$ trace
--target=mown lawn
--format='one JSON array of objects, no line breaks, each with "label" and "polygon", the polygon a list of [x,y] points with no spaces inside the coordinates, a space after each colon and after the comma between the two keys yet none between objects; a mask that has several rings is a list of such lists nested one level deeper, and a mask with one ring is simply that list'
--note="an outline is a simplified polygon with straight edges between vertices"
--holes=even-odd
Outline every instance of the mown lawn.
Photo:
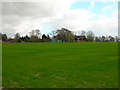
[{"label": "mown lawn", "polygon": [[2,43],[0,43],[0,89],[2,86]]},{"label": "mown lawn", "polygon": [[82,42],[80,43],[29,43],[3,44],[2,47],[2,65],[3,65],[2,69],[3,79],[2,83],[3,87],[8,88],[95,88],[93,87],[100,88],[117,88],[118,86],[118,43],[112,42],[105,42],[101,43],[93,42]]}]

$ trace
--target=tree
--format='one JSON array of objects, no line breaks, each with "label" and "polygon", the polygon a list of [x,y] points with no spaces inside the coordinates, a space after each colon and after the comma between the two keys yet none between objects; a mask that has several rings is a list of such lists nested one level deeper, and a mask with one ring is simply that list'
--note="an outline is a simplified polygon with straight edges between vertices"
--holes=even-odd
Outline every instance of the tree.
[{"label": "tree", "polygon": [[108,36],[105,37],[105,42],[108,42]]},{"label": "tree", "polygon": [[24,40],[20,37],[18,40],[18,42],[22,42]]},{"label": "tree", "polygon": [[30,36],[29,38],[27,34],[24,38],[25,43],[26,42],[29,42]]},{"label": "tree", "polygon": [[50,38],[48,33],[47,36],[48,41]]},{"label": "tree", "polygon": [[81,31],[81,36],[85,36],[86,32],[85,31]]},{"label": "tree", "polygon": [[39,42],[41,40],[36,36],[31,36],[29,40],[31,42]]},{"label": "tree", "polygon": [[41,34],[40,30],[38,29],[34,30],[33,29],[30,33],[29,31],[30,36],[35,36],[39,38],[40,38]]},{"label": "tree", "polygon": [[36,29],[35,32],[37,37],[40,38],[41,34],[40,30],[38,29]]},{"label": "tree", "polygon": [[108,38],[110,42],[114,42],[115,41],[114,37],[110,36]]},{"label": "tree", "polygon": [[29,31],[30,37],[32,36],[35,36],[35,31],[33,29],[30,33]]},{"label": "tree", "polygon": [[119,41],[119,37],[117,36],[115,36],[115,41],[118,42]]},{"label": "tree", "polygon": [[18,33],[16,33],[14,38],[15,42],[19,42],[18,41],[20,37],[20,34]]},{"label": "tree", "polygon": [[81,31],[77,31],[77,34],[80,35],[81,35]]},{"label": "tree", "polygon": [[102,38],[102,42],[105,42],[106,37],[104,36],[102,36],[101,40]]},{"label": "tree", "polygon": [[51,40],[49,34],[47,34],[47,42],[50,42]]},{"label": "tree", "polygon": [[[69,41],[71,37],[72,40],[73,36],[72,32],[70,30],[63,28],[57,30],[57,38],[58,40],[63,40],[64,43],[65,41]],[[68,40],[69,39],[69,40]]]},{"label": "tree", "polygon": [[52,37],[55,37],[57,33],[54,29],[53,31],[51,31],[50,35],[52,35]]},{"label": "tree", "polygon": [[87,31],[85,31],[81,30],[83,31],[78,31],[78,34],[81,36],[85,36],[86,32]]},{"label": "tree", "polygon": [[97,42],[101,42],[100,41],[99,37],[95,37],[95,41]]},{"label": "tree", "polygon": [[31,30],[33,31],[29,32],[30,36],[30,39],[27,35],[24,39],[27,43],[28,41],[33,42],[40,42],[41,41],[40,37],[41,35],[40,30],[36,29],[37,30]]},{"label": "tree", "polygon": [[74,34],[72,33],[67,33],[67,37],[66,35],[67,41],[69,41],[70,42],[74,40]]},{"label": "tree", "polygon": [[4,34],[2,36],[2,41],[7,41],[7,36],[8,35]]},{"label": "tree", "polygon": [[42,42],[45,42],[47,38],[47,37],[44,33],[42,36]]},{"label": "tree", "polygon": [[87,34],[87,41],[89,42],[93,42],[94,40],[94,33],[91,31],[89,31],[85,34]]},{"label": "tree", "polygon": [[27,34],[26,36],[23,36],[18,39],[18,42],[29,42],[30,36],[29,38]]},{"label": "tree", "polygon": [[72,31],[75,36],[77,33],[76,31]]}]

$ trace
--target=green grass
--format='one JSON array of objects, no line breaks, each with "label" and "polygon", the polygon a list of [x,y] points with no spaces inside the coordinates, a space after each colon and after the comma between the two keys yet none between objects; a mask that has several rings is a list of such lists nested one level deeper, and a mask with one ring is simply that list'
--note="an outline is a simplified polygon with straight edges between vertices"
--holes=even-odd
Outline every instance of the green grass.
[{"label": "green grass", "polygon": [[8,88],[60,88],[110,88],[117,88],[118,86],[118,43],[112,42],[96,43],[98,42],[85,42],[81,43],[30,43],[10,44],[3,44],[2,56],[3,68],[2,66],[3,72],[3,79],[2,83],[3,87]]},{"label": "green grass", "polygon": [[2,86],[2,43],[0,43],[0,90]]}]

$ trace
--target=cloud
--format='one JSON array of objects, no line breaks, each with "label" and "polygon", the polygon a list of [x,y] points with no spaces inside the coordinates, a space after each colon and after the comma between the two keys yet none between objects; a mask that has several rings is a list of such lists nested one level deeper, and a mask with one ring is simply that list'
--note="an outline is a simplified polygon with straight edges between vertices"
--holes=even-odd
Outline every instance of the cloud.
[{"label": "cloud", "polygon": [[112,13],[112,18],[108,18],[107,15],[99,15],[97,20],[93,20],[91,21],[92,18],[96,17],[96,14],[90,12],[90,11],[82,9],[74,9],[76,10],[72,9],[74,10],[69,10],[69,12],[66,12],[68,13],[64,16],[65,17],[61,19],[57,19],[50,21],[52,22],[47,23],[51,25],[51,29],[55,29],[55,30],[59,28],[60,29],[62,27],[67,28],[73,31],[78,31],[76,32],[84,30],[86,31],[90,30],[94,32],[95,34],[95,35],[99,36],[103,35],[107,36],[105,35],[111,35],[115,36],[118,35],[118,25],[117,10]]},{"label": "cloud", "polygon": [[52,29],[57,29],[63,27],[70,29],[74,31],[79,31],[83,29],[85,29],[89,26],[88,21],[89,19],[95,16],[96,15],[86,10],[82,9],[72,9],[74,10],[69,10],[64,16],[63,18],[59,19],[55,19],[48,23],[49,24],[50,24]]},{"label": "cloud", "polygon": [[115,5],[111,6],[106,6],[101,9],[103,12],[104,12],[113,8],[114,6]]},{"label": "cloud", "polygon": [[[30,30],[34,28],[32,27],[38,26],[35,28],[38,28],[42,25],[40,24],[48,21],[51,19],[57,18],[61,18],[64,14],[70,7],[74,0],[64,0],[64,3],[63,0],[51,0],[46,2],[45,0],[41,0],[39,3],[33,2],[4,2],[2,3],[3,9],[2,7],[3,14],[2,12],[3,16],[3,28],[2,32],[5,33],[6,33],[10,36],[14,36],[12,35],[14,34],[19,31],[19,32],[27,30],[28,31],[30,31]],[[29,30],[26,29],[26,27],[29,29]],[[28,26],[25,26],[26,25]],[[21,26],[23,27],[20,27]],[[7,28],[8,27],[10,28]]]},{"label": "cloud", "polygon": [[[90,24],[93,24],[91,25],[94,32],[98,35],[107,35],[110,36],[108,35],[117,36],[118,34],[118,21],[117,17],[112,16],[114,17],[111,18],[108,18],[108,17],[104,15],[105,16],[100,16],[98,20],[94,21]],[[98,31],[99,31],[99,32],[98,33]]]},{"label": "cloud", "polygon": [[[8,34],[6,35],[12,36],[17,32],[18,32],[22,35],[29,34],[29,32],[33,29],[39,29],[43,32],[44,32],[42,23],[43,24],[44,23],[48,25],[49,25],[51,30],[54,30],[65,27],[73,31],[75,31],[86,30],[84,31],[90,30],[94,31],[96,35],[117,35],[117,9],[116,11],[112,13],[112,18],[107,17],[107,15],[101,15],[97,16],[97,14],[90,11],[91,10],[79,9],[70,9],[71,5],[76,1],[74,0],[40,0],[36,3],[37,2],[27,2],[27,0],[26,0],[23,2],[22,0],[19,2],[3,2],[3,31],[1,32]],[[95,7],[95,0],[94,0],[92,1],[91,2],[91,7]],[[99,18],[96,20],[92,20],[97,17]],[[12,0],[13,1],[15,0]]]}]

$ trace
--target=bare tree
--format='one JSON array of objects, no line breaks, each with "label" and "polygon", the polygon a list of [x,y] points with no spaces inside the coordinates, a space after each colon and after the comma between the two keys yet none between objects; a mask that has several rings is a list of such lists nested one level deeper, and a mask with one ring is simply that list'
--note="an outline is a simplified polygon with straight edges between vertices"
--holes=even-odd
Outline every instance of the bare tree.
[{"label": "bare tree", "polygon": [[115,36],[115,41],[118,42],[120,38],[117,36]]},{"label": "bare tree", "polygon": [[41,33],[39,29],[36,29],[35,31],[35,35],[39,38],[40,38],[42,34]]},{"label": "bare tree", "polygon": [[77,31],[78,35],[81,35],[81,31]]},{"label": "bare tree", "polygon": [[86,32],[87,31],[81,31],[81,36],[85,36]]},{"label": "bare tree", "polygon": [[100,42],[99,36],[98,38],[96,35],[95,40],[95,42]]},{"label": "bare tree", "polygon": [[104,36],[102,36],[101,40],[102,38],[102,42],[105,42],[106,37]]},{"label": "bare tree", "polygon": [[39,29],[35,29],[37,30],[32,30],[30,33],[29,31],[30,37],[32,36],[35,36],[39,38],[40,38],[42,34],[41,33]]},{"label": "bare tree", "polygon": [[16,33],[14,38],[16,43],[17,42],[18,42],[19,37],[20,39],[20,34],[18,33]]},{"label": "bare tree", "polygon": [[76,31],[72,31],[72,32],[75,36],[77,33]]},{"label": "bare tree", "polygon": [[54,30],[52,31],[51,31],[50,35],[52,35],[52,37],[55,37],[57,33],[58,32]]},{"label": "bare tree", "polygon": [[89,31],[86,33],[87,37],[87,41],[89,42],[93,42],[94,40],[94,33],[91,31]]},{"label": "bare tree", "polygon": [[35,31],[33,29],[30,33],[29,31],[30,37],[32,36],[35,36]]},{"label": "bare tree", "polygon": [[110,42],[114,42],[115,41],[114,37],[110,36],[108,38]]}]

